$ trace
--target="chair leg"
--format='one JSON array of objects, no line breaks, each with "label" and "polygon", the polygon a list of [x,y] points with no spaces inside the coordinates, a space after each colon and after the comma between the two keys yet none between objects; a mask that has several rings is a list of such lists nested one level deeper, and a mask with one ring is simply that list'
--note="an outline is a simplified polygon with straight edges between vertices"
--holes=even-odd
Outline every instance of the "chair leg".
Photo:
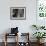
[{"label": "chair leg", "polygon": [[5,43],[5,46],[7,46],[7,42],[5,41],[4,45]]}]

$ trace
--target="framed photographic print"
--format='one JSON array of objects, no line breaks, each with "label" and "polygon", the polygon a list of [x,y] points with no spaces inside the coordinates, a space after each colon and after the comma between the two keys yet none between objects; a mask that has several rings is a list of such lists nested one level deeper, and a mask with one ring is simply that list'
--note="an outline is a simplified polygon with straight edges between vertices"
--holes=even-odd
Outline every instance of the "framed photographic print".
[{"label": "framed photographic print", "polygon": [[36,4],[37,2],[36,7],[37,12],[35,13],[37,13],[36,16],[36,24],[39,25],[44,25],[42,26],[46,25],[46,0],[37,0]]},{"label": "framed photographic print", "polygon": [[46,0],[37,0],[37,17],[40,19],[46,18]]},{"label": "framed photographic print", "polygon": [[11,7],[10,10],[10,19],[13,20],[22,20],[26,19],[26,8],[24,7]]}]

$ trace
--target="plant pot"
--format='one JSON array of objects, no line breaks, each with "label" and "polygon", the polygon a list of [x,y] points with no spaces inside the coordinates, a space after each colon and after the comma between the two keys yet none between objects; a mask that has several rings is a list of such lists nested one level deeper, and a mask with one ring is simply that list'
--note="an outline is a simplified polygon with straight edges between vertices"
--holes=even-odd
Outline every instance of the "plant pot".
[{"label": "plant pot", "polygon": [[42,43],[43,43],[45,39],[38,39],[37,42],[41,44]]},{"label": "plant pot", "polygon": [[40,39],[40,43],[44,43],[44,40],[46,39]]},{"label": "plant pot", "polygon": [[40,43],[40,39],[37,39],[37,43]]}]

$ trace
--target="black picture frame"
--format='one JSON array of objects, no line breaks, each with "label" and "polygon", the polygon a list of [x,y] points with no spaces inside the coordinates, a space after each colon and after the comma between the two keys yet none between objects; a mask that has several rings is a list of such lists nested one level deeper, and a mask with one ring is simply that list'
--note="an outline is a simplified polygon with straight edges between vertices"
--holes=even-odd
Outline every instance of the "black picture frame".
[{"label": "black picture frame", "polygon": [[13,20],[25,20],[26,18],[26,7],[10,7],[10,19]]}]

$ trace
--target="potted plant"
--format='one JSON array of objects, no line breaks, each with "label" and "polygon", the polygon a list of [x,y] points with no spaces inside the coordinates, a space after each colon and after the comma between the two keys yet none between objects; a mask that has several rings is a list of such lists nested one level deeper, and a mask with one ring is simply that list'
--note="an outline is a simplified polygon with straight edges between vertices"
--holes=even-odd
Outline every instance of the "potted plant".
[{"label": "potted plant", "polygon": [[43,36],[46,36],[46,33],[44,32],[35,32],[33,35],[36,37],[38,42],[40,43],[40,41],[42,38],[46,38]]},{"label": "potted plant", "polygon": [[33,25],[31,26],[37,30],[42,29],[40,30],[45,29],[45,26],[43,26]]},{"label": "potted plant", "polygon": [[36,28],[37,31],[38,29],[37,25],[32,25],[33,28]]}]

